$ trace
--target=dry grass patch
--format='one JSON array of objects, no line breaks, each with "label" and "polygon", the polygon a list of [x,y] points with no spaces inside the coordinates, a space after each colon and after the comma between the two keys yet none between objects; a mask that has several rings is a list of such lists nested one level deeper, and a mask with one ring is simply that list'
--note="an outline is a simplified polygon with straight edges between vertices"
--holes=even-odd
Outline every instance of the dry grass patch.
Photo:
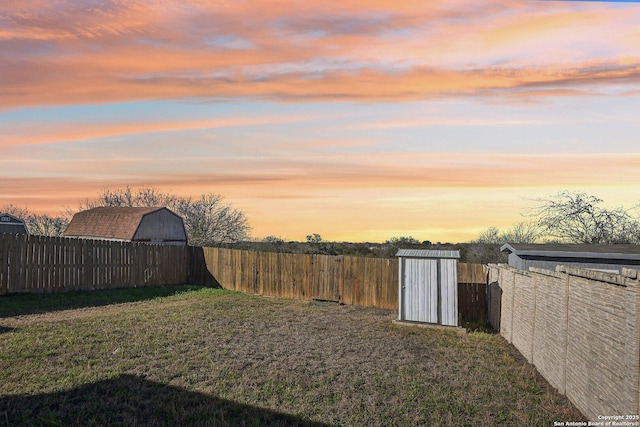
[{"label": "dry grass patch", "polygon": [[[190,288],[184,292],[173,291],[154,299],[137,298],[132,302],[81,308],[15,316],[0,315],[0,425],[86,425],[90,424],[161,425],[203,424],[214,425],[322,425],[369,426],[444,425],[552,425],[554,420],[582,420],[582,416],[565,398],[559,395],[498,335],[479,333],[463,335],[454,332],[393,325],[394,311],[257,297],[220,290]],[[0,306],[8,300],[0,296]]]}]

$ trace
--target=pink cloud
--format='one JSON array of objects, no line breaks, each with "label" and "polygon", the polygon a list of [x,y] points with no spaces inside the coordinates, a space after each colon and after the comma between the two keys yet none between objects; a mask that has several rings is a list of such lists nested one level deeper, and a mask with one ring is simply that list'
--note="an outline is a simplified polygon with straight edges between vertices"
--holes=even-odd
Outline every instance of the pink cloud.
[{"label": "pink cloud", "polygon": [[[408,234],[432,233],[425,238],[454,240],[471,238],[474,232],[490,225],[509,224],[518,212],[521,197],[549,189],[562,188],[598,189],[609,188],[618,190],[626,184],[635,185],[640,164],[640,155],[632,154],[494,154],[470,152],[466,153],[393,153],[343,156],[338,159],[332,156],[255,158],[193,159],[188,162],[189,170],[168,169],[170,163],[183,162],[181,158],[158,161],[148,171],[135,163],[114,159],[83,161],[62,160],[45,164],[40,177],[26,177],[4,172],[0,206],[11,203],[41,213],[59,214],[66,206],[74,208],[83,200],[93,198],[103,188],[154,186],[164,191],[193,196],[212,191],[227,196],[229,201],[247,213],[256,237],[272,234],[304,239],[304,233],[319,232],[326,238],[365,239],[383,240],[397,234],[392,230],[415,230]],[[400,214],[397,208],[400,204],[405,207]],[[469,218],[469,208],[475,213]],[[493,201],[487,205],[487,196]]]},{"label": "pink cloud", "polygon": [[354,190],[411,189],[501,188],[543,186],[616,185],[622,182],[634,182],[640,163],[640,155],[620,154],[563,155],[501,154],[474,153],[419,153],[346,156],[337,159],[333,156],[306,158],[216,158],[188,159],[189,170],[167,169],[171,163],[182,162],[180,158],[154,162],[153,169],[137,167],[135,159],[131,160],[131,168],[119,159],[92,160],[90,166],[95,178],[92,184],[76,185],[87,173],[82,167],[87,162],[62,160],[48,166],[42,173],[59,176],[54,179],[3,176],[3,181],[12,183],[3,194],[7,197],[28,193],[46,195],[54,189],[60,194],[84,192],[99,181],[101,186],[124,185],[151,185],[165,188],[198,189],[196,194],[207,188],[215,188],[224,193],[241,196],[266,197],[272,193],[295,196],[326,191],[337,192]]},{"label": "pink cloud", "polygon": [[[589,51],[581,52],[581,60],[568,62],[561,58],[572,45],[563,45],[562,38],[575,39],[575,28],[595,28],[608,22],[621,22],[620,35],[633,31],[625,18],[626,10],[543,5],[538,3],[524,7],[520,2],[430,2],[427,8],[423,2],[345,2],[329,1],[308,3],[259,1],[221,3],[156,1],[144,5],[113,0],[102,3],[100,8],[89,8],[86,2],[57,0],[53,2],[4,2],[0,10],[5,19],[0,26],[0,69],[4,70],[0,88],[0,109],[31,106],[202,97],[208,98],[255,97],[286,101],[329,100],[409,100],[448,96],[517,97],[525,87],[530,96],[556,96],[568,93],[598,94],[597,85],[613,83],[632,86],[638,75],[640,58],[629,49],[618,56],[588,58]],[[525,63],[522,53],[505,62],[501,56],[527,40],[545,45],[545,62],[535,66]],[[606,40],[605,34],[589,33],[589,39]]]},{"label": "pink cloud", "polygon": [[7,124],[2,132],[3,139],[0,139],[0,147],[7,147],[75,141],[85,141],[90,139],[157,132],[174,132],[201,129],[215,129],[231,127],[253,126],[269,124],[288,124],[297,123],[328,116],[314,116],[299,114],[301,115],[244,117],[191,121],[138,121],[134,122],[74,123],[44,123],[35,128],[29,124]]}]

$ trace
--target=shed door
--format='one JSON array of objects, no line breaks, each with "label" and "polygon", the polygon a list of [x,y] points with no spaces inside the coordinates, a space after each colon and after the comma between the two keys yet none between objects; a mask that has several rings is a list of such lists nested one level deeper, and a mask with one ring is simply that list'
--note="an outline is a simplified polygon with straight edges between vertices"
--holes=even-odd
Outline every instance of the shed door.
[{"label": "shed door", "polygon": [[450,259],[440,260],[440,298],[441,324],[449,326],[458,326],[458,306],[457,283],[457,261]]},{"label": "shed door", "polygon": [[403,319],[409,321],[433,323],[438,323],[438,261],[434,259],[425,259],[403,258],[403,278],[404,282],[402,287],[403,295],[404,314]]}]

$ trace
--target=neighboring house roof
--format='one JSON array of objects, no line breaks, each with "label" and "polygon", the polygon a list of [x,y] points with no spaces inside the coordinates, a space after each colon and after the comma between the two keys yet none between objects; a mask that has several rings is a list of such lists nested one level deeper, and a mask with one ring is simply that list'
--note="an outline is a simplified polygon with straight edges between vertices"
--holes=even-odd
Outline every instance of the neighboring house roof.
[{"label": "neighboring house roof", "polygon": [[65,231],[64,235],[70,237],[98,237],[110,239],[127,240],[132,240],[134,237],[143,217],[146,215],[166,208],[160,207],[99,207],[76,213]]},{"label": "neighboring house roof", "polygon": [[399,249],[395,256],[399,257],[420,258],[455,259],[460,258],[459,251],[447,250],[431,250],[409,249]]},{"label": "neighboring house roof", "polygon": [[640,260],[640,245],[609,245],[587,244],[518,244],[506,243],[501,247],[501,251],[511,253],[518,256],[527,257],[562,258],[603,259],[628,260]]},{"label": "neighboring house roof", "polygon": [[27,233],[28,231],[24,221],[12,215],[8,214],[4,214],[0,213],[0,233]]}]

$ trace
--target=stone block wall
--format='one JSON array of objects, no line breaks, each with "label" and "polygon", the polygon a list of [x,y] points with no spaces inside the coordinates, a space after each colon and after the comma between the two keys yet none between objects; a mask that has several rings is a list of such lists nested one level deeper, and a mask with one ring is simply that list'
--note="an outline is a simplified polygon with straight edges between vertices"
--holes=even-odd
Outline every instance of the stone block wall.
[{"label": "stone block wall", "polygon": [[638,275],[636,270],[626,270],[620,275],[575,268],[558,267],[557,272],[533,268],[529,271],[522,271],[506,265],[489,265],[489,284],[498,284],[502,291],[500,321],[500,334],[522,353],[554,387],[564,394],[591,420],[598,421],[598,415],[635,415],[640,411],[640,297]]}]

